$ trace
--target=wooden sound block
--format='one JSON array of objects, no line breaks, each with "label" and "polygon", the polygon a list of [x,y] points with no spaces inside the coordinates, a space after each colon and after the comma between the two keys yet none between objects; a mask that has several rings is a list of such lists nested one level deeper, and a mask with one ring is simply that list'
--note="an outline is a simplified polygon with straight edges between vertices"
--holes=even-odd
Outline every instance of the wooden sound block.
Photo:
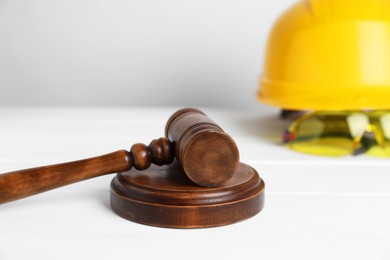
[{"label": "wooden sound block", "polygon": [[173,164],[165,166],[153,166],[145,171],[130,170],[116,175],[111,184],[111,207],[119,216],[138,223],[155,226],[174,228],[202,228],[227,225],[244,220],[253,216],[260,212],[264,204],[264,183],[255,170],[249,166],[241,163],[231,179],[221,186],[210,188],[201,187],[193,183],[185,174],[180,164],[176,160]]}]

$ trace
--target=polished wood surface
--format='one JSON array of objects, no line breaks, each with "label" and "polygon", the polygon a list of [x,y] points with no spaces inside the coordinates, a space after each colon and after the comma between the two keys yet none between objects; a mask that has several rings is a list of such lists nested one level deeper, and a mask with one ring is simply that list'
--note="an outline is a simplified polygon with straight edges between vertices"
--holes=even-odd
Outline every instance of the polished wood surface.
[{"label": "polished wood surface", "polygon": [[194,182],[203,187],[213,187],[221,185],[232,177],[239,164],[239,151],[233,139],[227,134],[213,121],[200,110],[190,108],[177,111],[168,121],[166,125],[166,135],[174,144],[176,155],[182,165],[187,176]]},{"label": "polished wood surface", "polygon": [[0,203],[4,203],[30,196],[66,185],[110,173],[125,171],[131,168],[131,163],[127,151],[122,150],[105,155],[93,158],[73,162],[35,168],[12,172],[0,175]]},{"label": "polished wood surface", "polygon": [[[219,226],[230,224],[252,217],[262,209],[264,201],[264,184],[255,170],[248,166],[239,163],[239,155],[237,147],[233,139],[222,130],[219,126],[202,112],[196,109],[182,109],[171,116],[166,125],[166,137],[154,140],[147,146],[140,143],[134,144],[129,151],[123,150],[92,158],[71,162],[11,172],[0,175],[0,204],[23,198],[76,182],[112,173],[118,173],[111,185],[111,207],[119,215],[127,219],[144,224],[163,227],[182,228],[199,228]],[[175,154],[177,159],[173,165]]]},{"label": "polished wood surface", "polygon": [[146,171],[131,170],[127,172],[119,173],[113,180],[111,184],[111,208],[119,215],[129,220],[143,224],[162,227],[179,228],[200,228],[220,226],[235,223],[251,217],[260,212],[264,204],[264,183],[254,169],[244,164],[240,164],[230,179],[221,186],[209,188],[194,185],[190,179],[185,175],[181,165],[176,160],[175,163],[161,167],[152,166]]},{"label": "polished wood surface", "polygon": [[105,155],[77,161],[47,166],[39,167],[6,173],[0,175],[0,203],[4,203],[23,198],[60,187],[77,182],[108,174],[126,171],[134,167],[141,170],[147,168],[153,163],[158,165],[169,164],[173,161],[173,154],[169,140],[165,138],[161,138],[151,142],[149,146],[142,144],[137,144],[133,145],[130,151],[121,150]]},{"label": "polished wood surface", "polygon": [[168,121],[166,129],[166,135],[171,138],[172,142],[166,138],[155,139],[147,146],[143,144],[134,144],[129,151],[122,150],[105,155],[77,161],[11,172],[0,175],[0,204],[23,198],[73,183],[108,174],[126,171],[133,167],[139,170],[146,170],[151,164],[162,165],[172,163],[175,153],[185,169],[184,174],[187,174],[192,181],[201,186],[210,187],[220,185],[230,179],[238,164],[238,150],[233,140],[226,134],[210,119],[202,112],[196,109],[182,109],[175,113]]}]

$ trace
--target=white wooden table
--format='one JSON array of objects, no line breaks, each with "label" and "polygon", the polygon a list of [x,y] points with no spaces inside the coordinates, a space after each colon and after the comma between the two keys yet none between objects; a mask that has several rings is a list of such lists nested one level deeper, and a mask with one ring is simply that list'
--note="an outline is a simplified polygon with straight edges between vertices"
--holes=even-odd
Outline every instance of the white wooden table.
[{"label": "white wooden table", "polygon": [[[0,259],[198,259],[231,259],[249,257],[253,259],[390,259],[390,160],[365,157],[326,158],[299,154],[280,145],[280,134],[289,123],[279,120],[277,110],[261,106],[252,110],[231,110],[200,108],[235,139],[239,147],[242,161],[257,169],[266,184],[266,196],[265,207],[261,213],[251,219],[225,227],[190,230],[167,229],[145,226],[122,219],[113,213],[109,205],[109,188],[112,175],[101,177],[0,206]],[[4,172],[92,157],[120,149],[128,149],[133,144],[139,142],[147,143],[163,135],[166,121],[177,108],[0,108],[0,172]]]}]

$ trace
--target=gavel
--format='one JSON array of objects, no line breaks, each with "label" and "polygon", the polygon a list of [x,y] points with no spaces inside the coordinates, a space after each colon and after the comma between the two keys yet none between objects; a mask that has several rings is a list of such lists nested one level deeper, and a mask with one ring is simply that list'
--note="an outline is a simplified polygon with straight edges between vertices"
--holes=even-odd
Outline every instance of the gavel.
[{"label": "gavel", "polygon": [[165,130],[165,137],[153,140],[148,146],[140,143],[133,145],[129,151],[121,150],[100,156],[77,161],[16,171],[0,174],[0,204],[20,199],[57,188],[70,184],[107,174],[124,172],[129,170],[133,167],[138,170],[146,170],[152,163],[160,166],[172,163],[176,157],[187,176],[193,183],[203,187],[218,187],[230,179],[239,165],[239,154],[236,144],[233,139],[205,114],[199,110],[190,108],[177,111],[169,118]]}]

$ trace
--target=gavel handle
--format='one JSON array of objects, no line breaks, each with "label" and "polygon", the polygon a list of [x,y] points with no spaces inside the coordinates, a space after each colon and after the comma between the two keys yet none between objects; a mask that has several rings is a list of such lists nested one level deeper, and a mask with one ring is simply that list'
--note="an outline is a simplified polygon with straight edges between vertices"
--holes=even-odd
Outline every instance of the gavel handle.
[{"label": "gavel handle", "polygon": [[147,146],[140,143],[134,144],[129,151],[121,150],[104,155],[87,159],[71,162],[22,170],[0,174],[0,204],[30,196],[70,184],[96,177],[112,173],[128,171],[133,167],[139,170],[145,170],[153,163],[157,165],[169,164],[173,162],[174,158],[174,153],[171,142],[166,138],[155,139]]},{"label": "gavel handle", "polygon": [[112,173],[126,171],[130,169],[132,165],[129,152],[125,150],[120,150],[115,152],[100,156],[72,162],[58,164],[0,174],[0,204],[30,196],[70,184],[92,178]]}]

